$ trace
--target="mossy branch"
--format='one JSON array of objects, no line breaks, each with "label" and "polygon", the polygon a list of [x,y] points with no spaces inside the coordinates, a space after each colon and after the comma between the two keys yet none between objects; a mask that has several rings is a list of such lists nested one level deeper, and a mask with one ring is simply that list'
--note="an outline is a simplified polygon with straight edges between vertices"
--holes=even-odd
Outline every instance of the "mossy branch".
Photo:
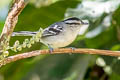
[{"label": "mossy branch", "polygon": [[12,33],[14,29],[16,24],[17,24],[18,18],[19,15],[24,8],[26,4],[25,0],[14,0],[13,4],[9,12],[4,25],[2,32],[0,36],[0,53],[1,57],[5,58],[3,57],[5,57],[4,54],[5,52],[6,54],[7,48],[9,45],[9,41]]},{"label": "mossy branch", "polygon": [[15,0],[14,4],[12,6],[10,11],[9,12],[4,25],[0,38],[0,42],[1,41],[3,40],[5,35],[7,36],[5,37],[11,36],[12,33],[14,29],[16,24],[17,24],[18,18],[19,15],[24,8],[25,6],[25,1],[23,0]]}]

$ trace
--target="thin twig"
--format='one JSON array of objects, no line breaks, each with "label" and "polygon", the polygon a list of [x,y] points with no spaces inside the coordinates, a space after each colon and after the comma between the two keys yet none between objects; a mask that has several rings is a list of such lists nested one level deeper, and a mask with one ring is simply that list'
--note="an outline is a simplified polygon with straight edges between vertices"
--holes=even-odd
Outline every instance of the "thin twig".
[{"label": "thin twig", "polygon": [[19,54],[12,56],[11,56],[7,58],[5,58],[3,62],[1,62],[0,66],[5,65],[5,64],[13,62],[19,60],[26,58],[27,58],[40,55],[43,54],[62,54],[69,53],[67,54],[71,53],[75,53],[80,54],[78,53],[85,54],[96,54],[103,55],[114,56],[119,57],[120,55],[120,51],[115,51],[105,50],[91,49],[86,49],[82,48],[76,49],[66,48],[62,48],[64,49],[54,49],[52,53],[49,53],[49,50],[38,50],[30,52],[26,52],[26,53]]},{"label": "thin twig", "polygon": [[[16,24],[17,24],[18,18],[19,15],[22,10],[24,9],[25,5],[25,0],[15,0],[15,2],[14,2],[12,7],[10,11],[9,12],[4,25],[0,38],[0,42],[2,41],[6,41],[4,40],[9,38],[10,40],[10,37],[14,29]],[[2,45],[0,45],[0,49],[2,50]],[[8,43],[3,43],[6,44]],[[8,41],[9,41],[9,40],[8,39]]]}]

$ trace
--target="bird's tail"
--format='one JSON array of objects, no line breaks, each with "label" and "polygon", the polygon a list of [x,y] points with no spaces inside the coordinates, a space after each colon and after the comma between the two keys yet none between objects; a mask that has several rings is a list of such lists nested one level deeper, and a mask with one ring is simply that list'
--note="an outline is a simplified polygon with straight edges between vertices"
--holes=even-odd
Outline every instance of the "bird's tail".
[{"label": "bird's tail", "polygon": [[12,36],[32,36],[36,34],[37,32],[24,31],[20,31],[18,32],[14,32],[13,31]]}]

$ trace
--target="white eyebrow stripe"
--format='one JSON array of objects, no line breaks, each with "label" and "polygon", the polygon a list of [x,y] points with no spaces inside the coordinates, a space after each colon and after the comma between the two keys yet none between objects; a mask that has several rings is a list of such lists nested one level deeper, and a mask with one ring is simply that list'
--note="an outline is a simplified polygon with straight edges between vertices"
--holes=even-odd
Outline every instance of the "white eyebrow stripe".
[{"label": "white eyebrow stripe", "polygon": [[81,21],[79,21],[73,20],[64,21],[67,23],[77,23]]}]

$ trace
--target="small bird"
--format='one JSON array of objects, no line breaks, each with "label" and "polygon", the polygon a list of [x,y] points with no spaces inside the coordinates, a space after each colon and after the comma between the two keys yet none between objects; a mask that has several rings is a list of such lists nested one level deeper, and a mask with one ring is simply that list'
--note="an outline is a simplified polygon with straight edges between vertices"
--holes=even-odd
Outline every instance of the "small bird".
[{"label": "small bird", "polygon": [[[41,37],[40,42],[41,42],[46,45],[50,48],[58,48],[67,46],[73,42],[76,38],[79,32],[81,27],[84,25],[88,25],[89,24],[85,22],[76,17],[71,17],[73,18],[69,18],[62,21],[57,22],[51,25],[44,29]],[[18,35],[27,35],[29,36],[34,35],[38,32],[21,31],[19,32],[13,32],[13,36]]]}]

